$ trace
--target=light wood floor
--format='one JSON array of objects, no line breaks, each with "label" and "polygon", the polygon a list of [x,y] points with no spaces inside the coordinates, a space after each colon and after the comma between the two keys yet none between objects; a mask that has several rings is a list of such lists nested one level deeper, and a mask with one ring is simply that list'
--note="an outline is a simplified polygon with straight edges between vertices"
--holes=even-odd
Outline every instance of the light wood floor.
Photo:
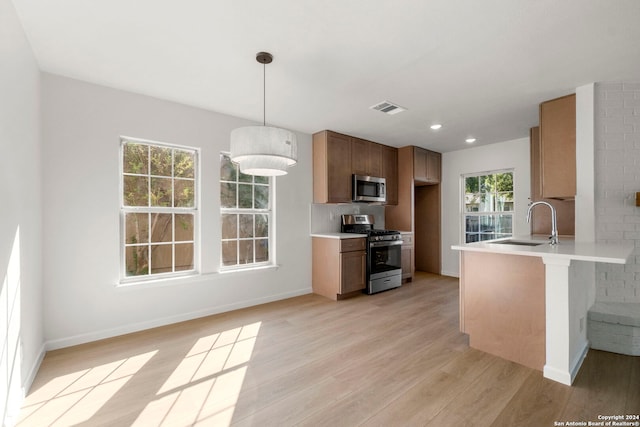
[{"label": "light wood floor", "polygon": [[336,303],[314,294],[48,353],[23,407],[19,426],[77,425],[82,426],[189,426],[193,425],[284,426],[294,425],[315,426],[553,426],[555,421],[598,421],[598,415],[640,414],[640,358],[591,350],[572,388],[542,378],[542,373],[469,348],[467,338],[458,331],[458,280],[427,274],[419,274],[415,281],[395,290],[371,296],[362,295]]}]

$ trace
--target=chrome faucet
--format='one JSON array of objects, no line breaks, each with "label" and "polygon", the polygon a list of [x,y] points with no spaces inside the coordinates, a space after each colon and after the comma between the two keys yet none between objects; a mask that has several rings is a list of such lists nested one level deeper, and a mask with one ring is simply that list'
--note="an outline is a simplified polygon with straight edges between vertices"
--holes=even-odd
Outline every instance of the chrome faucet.
[{"label": "chrome faucet", "polygon": [[554,245],[558,244],[557,218],[555,208],[550,204],[546,202],[542,201],[538,201],[536,202],[530,203],[527,213],[527,222],[529,223],[531,220],[531,214],[533,207],[540,204],[545,205],[549,207],[551,211],[552,221],[552,228],[551,235],[549,238],[550,242],[549,243],[550,245]]}]

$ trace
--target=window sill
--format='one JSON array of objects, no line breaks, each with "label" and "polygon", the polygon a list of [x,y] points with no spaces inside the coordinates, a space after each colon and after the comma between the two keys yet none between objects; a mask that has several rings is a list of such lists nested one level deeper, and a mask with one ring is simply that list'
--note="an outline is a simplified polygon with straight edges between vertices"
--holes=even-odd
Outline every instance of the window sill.
[{"label": "window sill", "polygon": [[256,267],[251,267],[236,269],[230,269],[207,273],[195,273],[176,276],[133,281],[121,281],[117,283],[115,287],[123,290],[127,290],[164,287],[165,286],[179,286],[202,282],[206,280],[219,278],[223,276],[234,274],[248,274],[258,272],[263,272],[266,270],[278,270],[281,265],[275,264]]},{"label": "window sill", "polygon": [[236,273],[240,273],[247,272],[247,273],[259,271],[270,270],[274,269],[277,270],[280,266],[277,264],[270,264],[268,265],[264,265],[252,267],[238,268],[233,268],[223,269],[219,270],[218,274],[224,275]]}]

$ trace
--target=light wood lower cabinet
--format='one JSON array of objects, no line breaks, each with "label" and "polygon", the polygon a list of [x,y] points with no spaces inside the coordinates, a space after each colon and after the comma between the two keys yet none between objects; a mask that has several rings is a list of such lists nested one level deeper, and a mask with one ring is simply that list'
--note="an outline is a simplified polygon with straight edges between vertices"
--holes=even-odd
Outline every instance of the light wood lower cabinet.
[{"label": "light wood lower cabinet", "polygon": [[312,288],[314,293],[336,300],[365,289],[366,285],[366,241],[364,237],[360,238],[338,239],[334,238],[312,237],[312,244],[313,257],[312,262]]},{"label": "light wood lower cabinet", "polygon": [[469,335],[469,343],[472,347],[538,370],[542,370],[546,361],[545,271],[545,267],[540,257],[535,257],[464,251],[461,254],[460,299],[460,323],[461,331]]},{"label": "light wood lower cabinet", "polygon": [[402,263],[402,281],[410,281],[412,280],[415,268],[414,259],[414,254],[413,233],[408,233],[402,232],[402,238],[403,242],[401,250]]}]

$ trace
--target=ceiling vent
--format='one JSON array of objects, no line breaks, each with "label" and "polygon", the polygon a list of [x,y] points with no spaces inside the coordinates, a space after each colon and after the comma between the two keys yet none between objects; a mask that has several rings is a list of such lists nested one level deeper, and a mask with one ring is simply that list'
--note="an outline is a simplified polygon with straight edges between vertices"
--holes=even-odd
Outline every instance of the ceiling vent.
[{"label": "ceiling vent", "polygon": [[369,108],[375,110],[380,111],[387,114],[392,115],[405,111],[407,109],[395,104],[388,101],[383,101],[372,106]]}]

